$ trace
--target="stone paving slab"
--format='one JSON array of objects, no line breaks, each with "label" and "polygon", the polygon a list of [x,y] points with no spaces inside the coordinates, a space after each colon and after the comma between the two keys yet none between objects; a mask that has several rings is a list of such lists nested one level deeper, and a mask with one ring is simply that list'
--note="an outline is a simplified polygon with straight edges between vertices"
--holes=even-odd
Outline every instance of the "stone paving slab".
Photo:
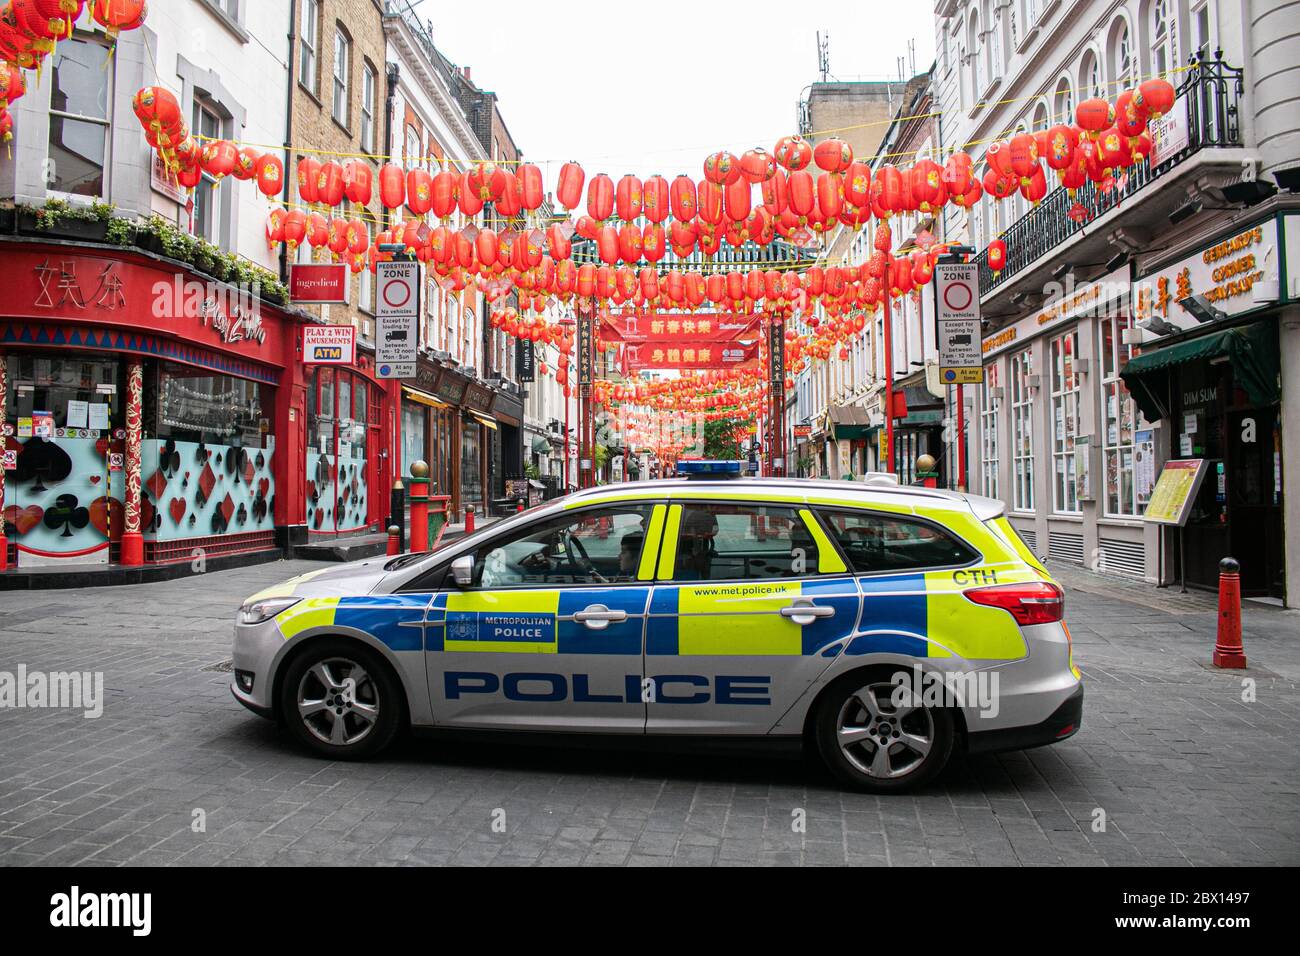
[{"label": "stone paving slab", "polygon": [[[1064,575],[1068,616],[1088,694],[1082,732],[1054,748],[960,760],[921,792],[886,798],[843,792],[812,762],[771,757],[639,753],[406,740],[374,763],[330,763],[305,755],[274,725],[246,712],[229,697],[226,674],[210,669],[229,658],[232,614],[244,596],[316,564],[283,562],[155,584],[61,592],[9,592],[0,597],[0,670],[103,670],[106,712],[93,721],[71,711],[1,709],[0,719],[0,865],[574,865],[1274,865],[1300,862],[1300,613],[1252,606],[1245,611],[1245,643],[1252,668],[1244,673],[1207,669],[1215,627],[1214,609],[1163,611],[1076,573]],[[1243,702],[1243,678],[1252,681],[1254,702]],[[202,810],[206,829],[191,826]]]}]

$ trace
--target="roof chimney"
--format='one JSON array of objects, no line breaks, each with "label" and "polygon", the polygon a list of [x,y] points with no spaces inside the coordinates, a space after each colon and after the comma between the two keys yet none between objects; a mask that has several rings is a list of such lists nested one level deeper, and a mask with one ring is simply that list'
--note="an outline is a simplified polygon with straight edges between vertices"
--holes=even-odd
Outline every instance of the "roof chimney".
[{"label": "roof chimney", "polygon": [[468,65],[463,68],[463,75],[467,81],[472,82],[471,75],[471,69]]}]

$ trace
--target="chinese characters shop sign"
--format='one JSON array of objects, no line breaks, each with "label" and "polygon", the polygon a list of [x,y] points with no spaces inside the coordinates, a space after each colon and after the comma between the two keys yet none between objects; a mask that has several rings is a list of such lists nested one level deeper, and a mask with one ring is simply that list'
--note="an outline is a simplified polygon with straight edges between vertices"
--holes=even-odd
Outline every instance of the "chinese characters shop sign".
[{"label": "chinese characters shop sign", "polygon": [[0,263],[0,282],[7,292],[0,313],[41,321],[50,319],[122,327],[133,332],[169,335],[192,343],[253,356],[279,358],[277,327],[264,325],[257,286],[235,286],[124,259],[70,255],[47,251],[7,253]]},{"label": "chinese characters shop sign", "polygon": [[1257,307],[1252,291],[1260,280],[1279,278],[1281,254],[1276,219],[1269,219],[1223,239],[1196,253],[1133,283],[1133,314],[1135,322],[1158,333],[1182,331],[1198,326],[1198,320],[1178,303],[1182,300],[1197,295],[1203,296],[1210,306],[1230,317]]}]

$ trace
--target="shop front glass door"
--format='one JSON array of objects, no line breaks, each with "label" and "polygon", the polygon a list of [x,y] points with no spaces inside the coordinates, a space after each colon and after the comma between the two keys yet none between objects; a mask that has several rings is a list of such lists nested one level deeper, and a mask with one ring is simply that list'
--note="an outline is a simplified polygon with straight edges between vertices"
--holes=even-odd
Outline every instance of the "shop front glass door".
[{"label": "shop front glass door", "polygon": [[7,357],[8,383],[4,421],[5,449],[13,454],[13,469],[7,469],[3,518],[7,537],[16,545],[19,567],[59,564],[105,564],[110,558],[110,542],[120,541],[123,519],[124,471],[119,363],[114,359],[70,356],[47,357],[14,354]]},{"label": "shop front glass door", "polygon": [[364,380],[344,370],[318,367],[313,388],[309,390],[307,469],[308,528],[312,533],[331,534],[362,531],[367,527],[368,507],[368,387]]}]

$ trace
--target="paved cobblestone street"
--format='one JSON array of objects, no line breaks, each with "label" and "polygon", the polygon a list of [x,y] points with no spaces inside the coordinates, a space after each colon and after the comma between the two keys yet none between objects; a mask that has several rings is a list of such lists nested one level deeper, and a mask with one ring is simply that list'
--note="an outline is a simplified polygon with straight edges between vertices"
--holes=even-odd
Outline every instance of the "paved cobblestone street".
[{"label": "paved cobblestone street", "polygon": [[[1082,732],[1057,747],[956,761],[933,785],[913,795],[884,798],[842,792],[813,764],[778,758],[626,753],[408,740],[369,764],[327,763],[304,755],[274,726],[235,704],[218,665],[229,658],[232,613],[245,595],[313,565],[294,561],[134,587],[0,594],[0,669],[104,671],[106,699],[101,719],[66,710],[0,709],[0,864],[609,864],[1123,865],[1300,864],[1300,614],[1247,604],[1244,634],[1257,700],[1242,702],[1242,674],[1209,669],[1215,619],[1209,596],[1182,599],[1075,570],[1057,569],[1068,589],[1067,613],[1088,692]],[[792,813],[806,811],[806,833],[794,832]],[[196,809],[206,814],[206,832],[191,831]],[[493,831],[496,810],[504,811],[504,832]],[[1093,830],[1099,810],[1105,813],[1105,830]]]}]

